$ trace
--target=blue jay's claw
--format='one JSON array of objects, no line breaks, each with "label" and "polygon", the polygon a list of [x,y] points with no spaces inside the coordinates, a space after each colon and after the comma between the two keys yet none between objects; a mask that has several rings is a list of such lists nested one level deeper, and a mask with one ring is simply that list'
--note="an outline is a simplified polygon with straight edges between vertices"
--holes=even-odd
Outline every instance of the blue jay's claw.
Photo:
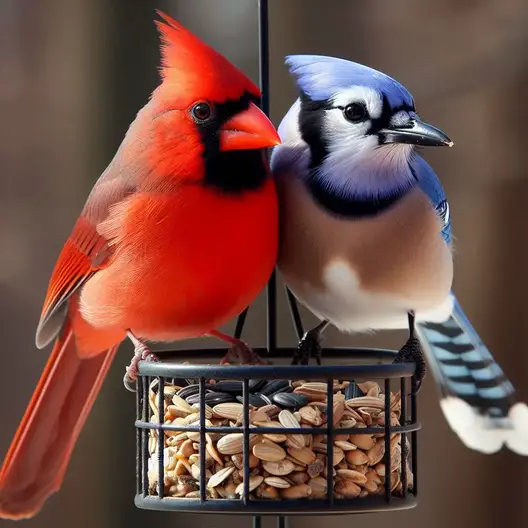
[{"label": "blue jay's claw", "polygon": [[405,344],[400,350],[393,362],[394,363],[416,362],[416,370],[414,375],[416,383],[416,393],[418,393],[421,387],[421,385],[426,374],[426,366],[424,354],[419,340],[411,335]]},{"label": "blue jay's claw", "polygon": [[303,365],[307,365],[312,357],[314,357],[318,365],[321,365],[322,347],[320,343],[320,334],[311,330],[305,333],[296,350],[291,364],[295,365],[299,364]]},{"label": "blue jay's claw", "polygon": [[330,323],[325,320],[314,328],[304,334],[295,352],[291,364],[295,365],[299,364],[303,365],[307,365],[312,357],[316,360],[317,364],[321,366],[322,360],[322,356],[321,335]]}]

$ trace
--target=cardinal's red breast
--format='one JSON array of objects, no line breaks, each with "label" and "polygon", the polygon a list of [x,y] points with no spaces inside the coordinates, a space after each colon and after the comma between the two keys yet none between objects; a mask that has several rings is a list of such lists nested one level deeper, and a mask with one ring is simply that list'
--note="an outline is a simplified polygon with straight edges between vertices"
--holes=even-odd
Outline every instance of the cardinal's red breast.
[{"label": "cardinal's red breast", "polygon": [[[200,335],[223,324],[243,310],[261,290],[273,270],[277,252],[277,203],[273,181],[269,177],[260,189],[237,195],[229,195],[201,185],[186,185],[164,194],[137,193],[121,206],[127,208],[119,237],[121,241],[110,264],[92,277],[82,289],[80,307],[85,320],[94,328],[117,329],[133,328],[137,335],[152,340],[166,341]],[[113,228],[110,220],[101,226],[102,231]]]}]

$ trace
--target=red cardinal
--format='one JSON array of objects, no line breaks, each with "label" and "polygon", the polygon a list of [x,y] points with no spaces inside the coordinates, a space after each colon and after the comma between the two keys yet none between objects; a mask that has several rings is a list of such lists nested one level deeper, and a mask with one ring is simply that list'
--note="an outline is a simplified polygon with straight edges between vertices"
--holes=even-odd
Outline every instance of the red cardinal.
[{"label": "red cardinal", "polygon": [[241,312],[263,288],[273,270],[277,249],[278,215],[275,190],[262,149],[280,143],[273,125],[256,105],[261,94],[256,86],[223,57],[169,17],[160,13],[166,23],[156,22],[162,37],[162,82],[131,125],[114,159],[95,185],[53,271],[35,341],[40,349],[56,338],[54,348],[4,462],[0,475],[0,517],[14,519],[35,516],[48,496],[60,488],[75,443],[118,348],[127,335],[135,343],[136,355],[127,375],[134,380],[137,361],[150,355],[142,340],[168,341],[211,334],[245,349],[238,341],[214,330]]}]

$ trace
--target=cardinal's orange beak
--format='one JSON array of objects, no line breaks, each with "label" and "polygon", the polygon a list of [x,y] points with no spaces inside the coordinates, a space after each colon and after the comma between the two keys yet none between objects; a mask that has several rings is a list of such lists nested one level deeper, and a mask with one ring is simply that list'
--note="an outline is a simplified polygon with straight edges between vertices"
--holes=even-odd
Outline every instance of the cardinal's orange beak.
[{"label": "cardinal's orange beak", "polygon": [[248,109],[236,115],[225,123],[223,125],[220,130],[220,151],[255,149],[264,148],[275,146],[280,144],[280,138],[272,123],[264,113],[254,104],[251,102]]}]

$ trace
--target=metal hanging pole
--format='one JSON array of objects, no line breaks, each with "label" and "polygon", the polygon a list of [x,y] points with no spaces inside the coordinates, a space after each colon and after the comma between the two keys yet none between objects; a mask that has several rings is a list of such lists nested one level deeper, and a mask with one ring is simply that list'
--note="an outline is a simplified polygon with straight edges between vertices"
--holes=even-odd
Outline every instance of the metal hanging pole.
[{"label": "metal hanging pole", "polygon": [[[270,110],[269,85],[269,19],[268,0],[258,0],[258,7],[259,45],[259,74],[261,95],[261,108],[265,114],[269,117]],[[267,327],[266,342],[268,353],[275,352],[277,339],[276,332],[276,272],[274,269],[268,282],[266,291],[267,303],[267,315],[266,313]],[[253,524],[254,528],[261,528],[261,516],[254,516]],[[284,526],[284,517],[280,516],[278,519],[278,526]]]},{"label": "metal hanging pole", "polygon": [[[261,108],[265,114],[269,116],[270,107],[269,86],[269,13],[267,0],[259,0],[258,5],[259,47],[259,67],[260,87],[262,95],[261,104]],[[267,337],[266,342],[268,351],[272,353],[276,348],[277,341],[276,330],[276,273],[274,269],[267,286]]]},{"label": "metal hanging pole", "polygon": [[259,11],[258,15],[259,33],[259,67],[260,87],[262,95],[261,102],[261,108],[265,114],[269,116],[269,32],[269,23],[268,0],[259,0]]}]

